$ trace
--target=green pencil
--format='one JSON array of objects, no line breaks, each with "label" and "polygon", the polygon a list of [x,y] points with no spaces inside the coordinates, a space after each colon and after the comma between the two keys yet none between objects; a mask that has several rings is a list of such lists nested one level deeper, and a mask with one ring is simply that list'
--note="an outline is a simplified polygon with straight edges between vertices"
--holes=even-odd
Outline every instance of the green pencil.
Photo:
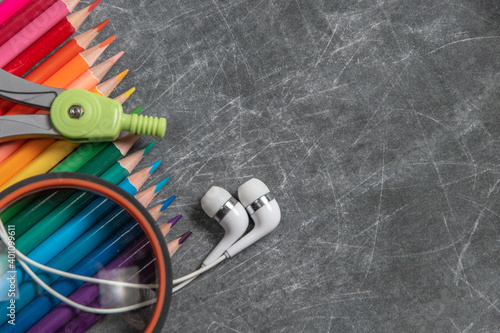
[{"label": "green pencil", "polygon": [[[17,228],[28,220],[19,220],[16,226],[16,248],[23,253],[27,254],[75,215],[84,207],[95,199],[95,195],[91,193],[77,191],[64,201],[44,216],[21,236],[17,236]],[[117,162],[100,177],[115,184],[117,184],[128,176],[133,169],[152,146],[152,143],[146,147],[133,154],[123,158]],[[5,273],[8,269],[8,260],[0,260],[0,275]],[[34,216],[30,216],[30,220],[32,217],[39,218]],[[16,220],[18,215],[15,215]]]}]

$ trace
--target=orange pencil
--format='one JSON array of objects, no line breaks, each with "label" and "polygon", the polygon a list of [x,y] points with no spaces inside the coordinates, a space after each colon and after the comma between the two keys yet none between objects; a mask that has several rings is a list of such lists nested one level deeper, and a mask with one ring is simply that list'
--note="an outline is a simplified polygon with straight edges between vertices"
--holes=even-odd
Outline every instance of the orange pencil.
[{"label": "orange pencil", "polygon": [[[62,141],[54,139],[30,139],[20,147],[4,161],[0,165],[0,187],[7,182],[36,158],[43,153],[54,155],[49,151],[56,148],[61,152],[67,152],[60,155],[62,155],[59,160],[54,160],[52,164],[47,164],[51,167],[40,174],[47,171],[58,163],[76,148],[77,144],[65,141]],[[124,77],[128,71],[124,71],[111,79],[96,86],[92,89],[96,89],[97,93],[103,96],[109,96],[119,83]],[[114,99],[122,103],[133,93],[130,90]],[[55,154],[55,156],[59,156],[60,154]]]},{"label": "orange pencil", "polygon": [[[106,20],[95,27],[75,37],[69,41],[25,77],[26,80],[41,84],[65,64],[81,52],[84,51],[108,23],[110,21]],[[4,114],[17,104],[6,100],[0,99],[0,115]],[[10,72],[16,75],[21,75],[26,71],[17,72],[17,69],[25,65],[24,61],[17,64],[14,64]],[[31,66],[25,69],[28,70]]]}]

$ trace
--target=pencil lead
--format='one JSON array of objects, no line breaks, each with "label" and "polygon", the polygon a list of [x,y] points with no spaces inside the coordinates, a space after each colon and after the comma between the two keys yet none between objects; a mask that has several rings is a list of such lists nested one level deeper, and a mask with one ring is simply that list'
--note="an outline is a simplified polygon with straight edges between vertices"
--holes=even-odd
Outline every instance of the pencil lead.
[{"label": "pencil lead", "polygon": [[193,232],[189,231],[180,237],[168,243],[167,246],[170,256],[172,256],[179,248],[182,244],[192,233]]},{"label": "pencil lead", "polygon": [[167,225],[168,223],[170,229],[172,229],[175,225],[182,217],[182,215],[180,214],[176,216],[167,222]]},{"label": "pencil lead", "polygon": [[118,101],[120,104],[124,104],[126,100],[130,97],[135,90],[135,88],[132,88],[114,98],[114,100]]},{"label": "pencil lead", "polygon": [[187,239],[188,238],[192,235],[192,231],[189,231],[187,232],[180,237],[178,241],[179,244],[183,244]]},{"label": "pencil lead", "polygon": [[128,73],[130,71],[127,69],[123,71],[122,72],[115,76],[117,81],[120,82],[121,82]]},{"label": "pencil lead", "polygon": [[149,152],[151,148],[155,145],[155,142],[151,142],[151,143],[144,147],[143,150],[144,148],[143,156]]},{"label": "pencil lead", "polygon": [[101,42],[97,45],[96,46],[100,48],[105,48],[111,44],[116,38],[116,36],[114,35],[110,37]]},{"label": "pencil lead", "polygon": [[93,28],[92,29],[99,33],[100,32],[105,28],[103,27],[107,27],[105,26],[110,22],[109,19],[106,19],[106,20],[97,25]]},{"label": "pencil lead", "polygon": [[90,5],[88,7],[88,11],[91,12],[95,9],[100,2],[102,0],[98,0],[96,1]]},{"label": "pencil lead", "polygon": [[171,197],[164,201],[161,208],[161,211],[163,211],[175,200],[176,196],[175,195]]},{"label": "pencil lead", "polygon": [[144,107],[138,107],[138,108],[131,112],[130,114],[138,114],[142,112],[143,108]]},{"label": "pencil lead", "polygon": [[175,217],[167,222],[160,225],[160,229],[164,237],[166,237],[169,232],[173,227],[180,219],[182,216],[183,215],[179,215]]},{"label": "pencil lead", "polygon": [[165,185],[169,180],[170,178],[168,177],[166,178],[157,184],[155,189],[155,193],[158,193]]},{"label": "pencil lead", "polygon": [[150,165],[151,168],[150,173],[151,174],[156,170],[161,163],[161,160],[159,160]]}]

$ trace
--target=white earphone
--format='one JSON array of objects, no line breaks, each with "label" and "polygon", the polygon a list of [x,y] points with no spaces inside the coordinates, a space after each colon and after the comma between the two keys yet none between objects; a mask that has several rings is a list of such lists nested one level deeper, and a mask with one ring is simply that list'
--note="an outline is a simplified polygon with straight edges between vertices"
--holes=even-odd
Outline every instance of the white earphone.
[{"label": "white earphone", "polygon": [[[219,264],[226,259],[232,257],[271,232],[279,225],[281,214],[279,206],[266,185],[256,178],[252,178],[238,188],[238,195],[240,202],[233,198],[228,191],[216,186],[211,187],[201,200],[202,207],[206,214],[220,223],[225,230],[225,236],[204,261],[201,268],[191,273],[173,281],[174,287],[172,292],[177,292],[195,279],[199,275]],[[241,238],[248,226],[249,214],[254,222],[254,227],[245,235]]]},{"label": "white earphone", "polygon": [[225,230],[225,234],[223,238],[207,257],[203,262],[204,266],[208,265],[218,258],[244,234],[249,224],[248,216],[242,204],[232,197],[230,193],[224,189],[217,186],[213,186],[208,191],[201,199],[201,205],[206,214],[210,217],[215,219]]},{"label": "white earphone", "polygon": [[[261,181],[253,177],[238,188],[238,195],[240,202],[233,198],[228,191],[214,185],[201,199],[201,204],[203,209],[208,216],[216,219],[225,230],[225,236],[203,262],[204,265],[208,265],[225,253],[230,258],[268,234],[278,226],[281,216],[280,209],[274,197],[270,192],[269,188]],[[243,238],[239,239],[247,229],[248,225],[248,214],[251,217],[255,224],[252,230],[247,234]]]}]

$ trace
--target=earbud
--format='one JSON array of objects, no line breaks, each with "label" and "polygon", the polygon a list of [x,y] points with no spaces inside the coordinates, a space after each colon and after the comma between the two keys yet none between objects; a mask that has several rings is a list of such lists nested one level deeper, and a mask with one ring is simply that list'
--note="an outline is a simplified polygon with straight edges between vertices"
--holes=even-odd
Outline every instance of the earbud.
[{"label": "earbud", "polygon": [[203,265],[208,265],[218,258],[232,245],[242,236],[248,227],[249,222],[248,215],[241,203],[234,199],[229,192],[224,189],[217,186],[213,186],[208,191],[201,199],[201,204],[203,209],[208,216],[215,219],[225,230],[225,234],[223,238],[203,262]]},{"label": "earbud", "polygon": [[244,206],[255,224],[254,228],[246,235],[233,245],[227,249],[226,253],[231,257],[235,255],[268,234],[278,226],[281,218],[281,214],[279,206],[274,197],[270,192],[269,188],[261,181],[253,177],[238,188],[238,196],[242,205]]}]

